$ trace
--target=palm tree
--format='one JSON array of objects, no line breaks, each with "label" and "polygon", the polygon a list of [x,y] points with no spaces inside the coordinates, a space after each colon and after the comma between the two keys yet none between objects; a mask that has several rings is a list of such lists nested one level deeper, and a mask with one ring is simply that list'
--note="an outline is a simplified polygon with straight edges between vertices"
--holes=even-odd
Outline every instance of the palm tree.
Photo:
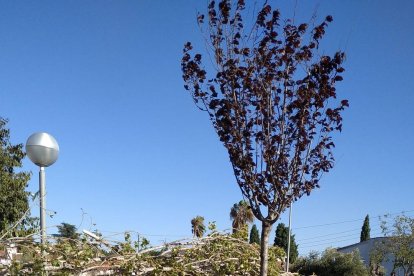
[{"label": "palm tree", "polygon": [[194,237],[201,238],[205,232],[206,231],[204,223],[204,217],[201,216],[197,216],[191,220],[192,230]]},{"label": "palm tree", "polygon": [[232,223],[233,233],[237,232],[246,226],[247,226],[248,223],[252,223],[254,219],[254,215],[249,204],[245,201],[243,200],[238,203],[235,203],[231,209],[230,214],[230,218],[233,222]]}]

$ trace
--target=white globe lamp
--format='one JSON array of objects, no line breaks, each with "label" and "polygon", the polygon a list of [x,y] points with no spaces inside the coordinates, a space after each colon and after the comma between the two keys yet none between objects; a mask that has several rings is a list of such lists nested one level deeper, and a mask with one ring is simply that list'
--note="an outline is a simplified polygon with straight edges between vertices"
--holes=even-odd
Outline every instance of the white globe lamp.
[{"label": "white globe lamp", "polygon": [[40,203],[40,219],[41,241],[44,245],[46,241],[46,224],[45,222],[46,216],[45,207],[46,209],[45,187],[46,183],[45,178],[45,172],[44,168],[49,166],[55,163],[58,158],[59,152],[59,146],[55,138],[49,134],[44,132],[39,132],[31,135],[28,139],[26,143],[26,151],[28,156],[32,162],[40,167],[39,174],[39,181]]}]

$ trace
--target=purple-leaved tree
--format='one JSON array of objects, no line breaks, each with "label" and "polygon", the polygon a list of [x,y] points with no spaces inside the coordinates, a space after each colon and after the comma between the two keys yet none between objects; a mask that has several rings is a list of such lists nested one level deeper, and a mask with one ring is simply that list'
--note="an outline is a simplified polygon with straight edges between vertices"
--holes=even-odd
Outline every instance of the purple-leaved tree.
[{"label": "purple-leaved tree", "polygon": [[206,35],[213,74],[208,76],[200,53],[193,53],[192,43],[187,42],[184,47],[184,52],[181,65],[186,89],[190,92],[198,108],[207,112],[220,140],[227,149],[237,182],[243,195],[249,202],[255,217],[262,222],[261,245],[261,263],[260,275],[267,275],[269,233],[272,226],[291,203],[319,186],[319,180],[322,174],[329,171],[333,166],[334,162],[332,151],[334,144],[332,137],[333,132],[342,130],[341,112],[349,105],[347,100],[337,101],[335,84],[342,80],[344,53],[338,52],[331,56],[318,54],[318,48],[328,23],[334,19],[328,15],[321,24],[315,24],[311,27],[306,24],[294,25],[291,20],[280,20],[280,13],[265,2],[255,18],[250,24],[245,22],[245,0],[225,0],[217,1],[209,0],[208,15],[199,14],[197,20]]}]

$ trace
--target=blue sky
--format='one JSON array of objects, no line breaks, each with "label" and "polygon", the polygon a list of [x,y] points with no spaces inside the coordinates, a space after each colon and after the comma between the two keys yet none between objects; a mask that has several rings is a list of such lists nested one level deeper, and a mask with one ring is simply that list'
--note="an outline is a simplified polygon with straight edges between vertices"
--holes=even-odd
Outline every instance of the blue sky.
[{"label": "blue sky", "polygon": [[[51,133],[58,140],[61,150],[59,160],[47,170],[47,208],[58,213],[47,220],[50,234],[56,231],[53,226],[65,221],[84,229],[97,228],[107,236],[132,230],[147,236],[153,244],[191,236],[190,219],[200,214],[208,221],[216,221],[218,228],[224,230],[230,228],[229,212],[231,205],[241,199],[226,152],[216,136],[206,114],[197,110],[190,96],[183,88],[180,67],[183,43],[191,40],[202,53],[205,49],[195,20],[196,12],[205,10],[207,1],[156,1],[0,1],[0,116],[8,118],[13,143],[24,143],[33,132],[44,131]],[[350,107],[344,114],[344,130],[336,139],[336,167],[322,178],[321,188],[296,203],[293,210],[293,226],[301,253],[358,242],[362,221],[366,214],[371,214],[372,236],[379,235],[377,215],[413,210],[412,162],[414,129],[412,112],[414,100],[412,75],[414,60],[414,34],[411,13],[414,8],[413,1],[296,1],[269,1],[281,9],[283,17],[296,16],[297,21],[307,21],[315,11],[320,19],[329,14],[334,17],[321,49],[328,54],[340,49],[345,50],[347,55],[345,79],[338,87],[340,97],[349,99]],[[37,167],[26,160],[23,168],[34,173],[28,189],[34,192],[38,190]],[[32,214],[38,215],[38,206],[34,203]],[[280,221],[287,223],[286,213]]]}]

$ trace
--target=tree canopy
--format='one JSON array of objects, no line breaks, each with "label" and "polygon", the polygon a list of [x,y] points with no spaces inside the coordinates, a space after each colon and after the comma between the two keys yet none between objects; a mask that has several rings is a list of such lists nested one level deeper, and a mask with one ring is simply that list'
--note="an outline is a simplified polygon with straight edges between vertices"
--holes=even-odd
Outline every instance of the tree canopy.
[{"label": "tree canopy", "polygon": [[201,238],[204,234],[206,230],[206,228],[204,222],[204,217],[200,216],[197,216],[191,220],[192,232],[194,236],[194,237]]},{"label": "tree canopy", "polygon": [[[279,223],[276,228],[275,235],[274,245],[283,248],[287,254],[288,249],[288,245],[289,229],[284,223]],[[289,259],[291,263],[295,262],[299,254],[298,251],[298,246],[296,242],[295,241],[295,235],[291,234],[290,254]]]},{"label": "tree canopy", "polygon": [[25,157],[25,153],[23,150],[23,144],[12,144],[10,140],[10,131],[6,126],[8,122],[6,119],[0,117],[0,232],[4,231],[9,227],[20,220],[24,223],[19,224],[20,226],[32,220],[29,217],[30,213],[29,206],[29,194],[26,190],[30,177],[30,173],[21,170],[23,158]]},{"label": "tree canopy", "polygon": [[249,244],[250,243],[255,243],[259,245],[260,245],[260,237],[259,232],[256,225],[254,224],[251,229],[250,234]]},{"label": "tree canopy", "polygon": [[403,214],[395,217],[391,222],[389,215],[385,216],[381,222],[382,231],[385,237],[388,237],[381,243],[377,244],[375,249],[371,254],[371,266],[377,267],[384,260],[393,261],[394,264],[392,273],[399,269],[403,270],[404,275],[412,275],[414,272],[414,218],[412,218]]},{"label": "tree canopy", "polygon": [[279,11],[272,8],[266,0],[253,21],[242,18],[252,16],[246,13],[244,0],[223,0],[219,1],[209,0],[207,16],[199,13],[197,22],[206,32],[207,49],[210,49],[208,61],[212,63],[210,75],[206,70],[207,66],[200,53],[193,53],[193,45],[189,42],[185,43],[181,65],[185,87],[190,93],[197,107],[207,113],[220,140],[227,150],[237,182],[244,197],[248,199],[255,217],[262,222],[261,261],[261,275],[267,275],[268,237],[272,226],[291,203],[304,195],[309,195],[313,189],[319,187],[319,180],[322,174],[328,172],[334,165],[332,133],[342,129],[342,111],[349,105],[347,100],[338,101],[335,85],[342,80],[344,52],[337,52],[331,56],[317,52],[327,26],[334,19],[328,15],[321,23],[310,26],[306,23],[296,25],[290,20],[281,20]]},{"label": "tree canopy", "polygon": [[246,232],[245,235],[246,241],[248,237],[248,224],[253,222],[254,218],[254,216],[250,206],[248,202],[242,200],[239,202],[234,204],[231,209],[230,212],[230,218],[232,221],[232,232],[235,233],[242,231]]},{"label": "tree canopy", "polygon": [[360,242],[362,242],[370,239],[370,230],[371,232],[369,220],[369,215],[366,215],[361,231],[360,240]]},{"label": "tree canopy", "polygon": [[54,235],[57,237],[60,237],[72,239],[76,239],[80,236],[79,235],[76,231],[77,230],[76,226],[68,223],[62,222],[61,225],[59,225],[57,226],[58,230],[58,234]]}]

